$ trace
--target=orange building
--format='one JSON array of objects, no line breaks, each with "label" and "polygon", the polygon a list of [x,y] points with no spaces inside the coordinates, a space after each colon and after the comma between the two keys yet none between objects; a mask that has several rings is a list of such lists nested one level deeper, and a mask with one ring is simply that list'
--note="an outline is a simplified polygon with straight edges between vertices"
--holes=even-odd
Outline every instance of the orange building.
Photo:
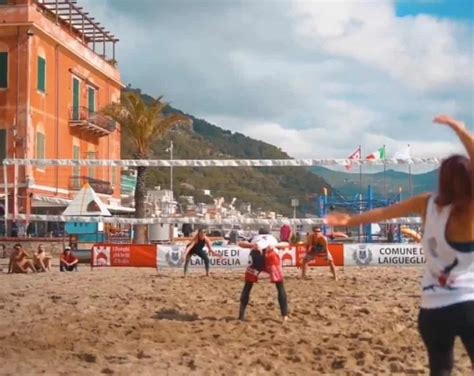
[{"label": "orange building", "polygon": [[[118,101],[123,87],[115,58],[115,47],[118,40],[98,23],[73,0],[0,0],[0,158],[55,159],[120,159],[120,125],[96,112],[113,101]],[[118,168],[104,167],[18,167],[8,166],[9,212],[45,214],[61,214],[68,200],[72,199],[85,182],[89,182],[107,205],[118,206],[120,202],[120,172]],[[0,193],[4,191],[3,176],[0,182]]]}]

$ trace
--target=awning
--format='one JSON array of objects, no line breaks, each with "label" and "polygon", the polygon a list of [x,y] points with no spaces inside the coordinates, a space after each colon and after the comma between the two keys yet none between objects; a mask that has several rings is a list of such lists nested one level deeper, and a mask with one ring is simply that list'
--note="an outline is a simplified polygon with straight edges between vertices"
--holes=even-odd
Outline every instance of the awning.
[{"label": "awning", "polygon": [[107,209],[111,212],[120,213],[134,213],[136,209],[129,207],[114,205],[106,205]]},{"label": "awning", "polygon": [[[38,208],[39,207],[67,207],[72,200],[51,197],[39,195],[34,194],[32,203],[32,207]],[[115,205],[106,205],[106,207],[110,212],[119,213],[134,213],[136,209],[129,207],[124,206],[113,204]],[[4,196],[0,194],[0,199]]]},{"label": "awning", "polygon": [[64,207],[68,206],[71,201],[71,200],[59,198],[44,196],[35,194],[33,197],[32,203],[32,207],[36,208],[39,207]]}]

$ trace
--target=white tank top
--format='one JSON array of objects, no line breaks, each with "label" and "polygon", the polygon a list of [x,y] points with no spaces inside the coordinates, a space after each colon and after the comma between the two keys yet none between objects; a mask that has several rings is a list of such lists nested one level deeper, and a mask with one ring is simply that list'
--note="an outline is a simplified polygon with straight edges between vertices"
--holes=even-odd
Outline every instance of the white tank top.
[{"label": "white tank top", "polygon": [[[421,303],[421,308],[437,308],[451,305],[457,303],[468,301],[474,301],[474,252],[461,252],[453,248],[448,242],[445,235],[447,223],[451,212],[451,206],[438,207],[435,203],[435,195],[431,195],[428,201],[424,228],[423,245],[423,249],[426,256],[426,264],[422,284],[423,289]],[[469,231],[469,225],[466,223],[466,231]]]}]

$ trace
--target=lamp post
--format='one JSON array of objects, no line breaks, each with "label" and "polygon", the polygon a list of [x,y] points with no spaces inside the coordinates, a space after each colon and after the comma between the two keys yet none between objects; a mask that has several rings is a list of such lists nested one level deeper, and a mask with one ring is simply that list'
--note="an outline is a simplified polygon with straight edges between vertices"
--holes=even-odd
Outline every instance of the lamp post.
[{"label": "lamp post", "polygon": [[[296,209],[299,204],[299,200],[297,199],[291,199],[291,205],[293,208],[293,219],[296,219]],[[297,227],[296,224],[293,224],[292,228],[293,234],[296,234]],[[291,238],[290,241],[291,243]]]},{"label": "lamp post", "polygon": [[[168,152],[170,152],[170,161],[173,161],[173,149],[174,147],[172,139],[170,142],[170,147],[165,150]],[[173,167],[171,164],[170,169],[170,189],[172,193],[173,191]]]}]

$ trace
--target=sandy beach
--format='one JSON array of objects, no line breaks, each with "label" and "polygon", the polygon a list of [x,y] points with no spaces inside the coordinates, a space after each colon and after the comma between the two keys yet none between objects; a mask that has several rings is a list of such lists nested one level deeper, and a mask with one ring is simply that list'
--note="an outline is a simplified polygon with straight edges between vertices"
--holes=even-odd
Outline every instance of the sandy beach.
[{"label": "sandy beach", "polygon": [[[210,278],[202,277],[203,271],[193,271],[186,280],[176,271],[157,272],[152,269],[97,269],[92,271],[84,265],[78,273],[60,273],[55,270],[49,273],[22,275],[0,274],[0,341],[1,375],[85,375],[98,374],[131,375],[388,375],[427,374],[427,357],[417,330],[420,268],[346,268],[340,271],[341,281],[333,282],[326,268],[310,271],[311,281],[300,281],[293,270],[287,272],[286,286],[290,305],[290,321],[281,326],[275,287],[266,281],[259,283],[252,292],[247,322],[242,323],[236,320],[243,275],[240,271],[215,271]],[[458,340],[456,344],[456,375],[469,375],[470,367],[467,355]]]}]

